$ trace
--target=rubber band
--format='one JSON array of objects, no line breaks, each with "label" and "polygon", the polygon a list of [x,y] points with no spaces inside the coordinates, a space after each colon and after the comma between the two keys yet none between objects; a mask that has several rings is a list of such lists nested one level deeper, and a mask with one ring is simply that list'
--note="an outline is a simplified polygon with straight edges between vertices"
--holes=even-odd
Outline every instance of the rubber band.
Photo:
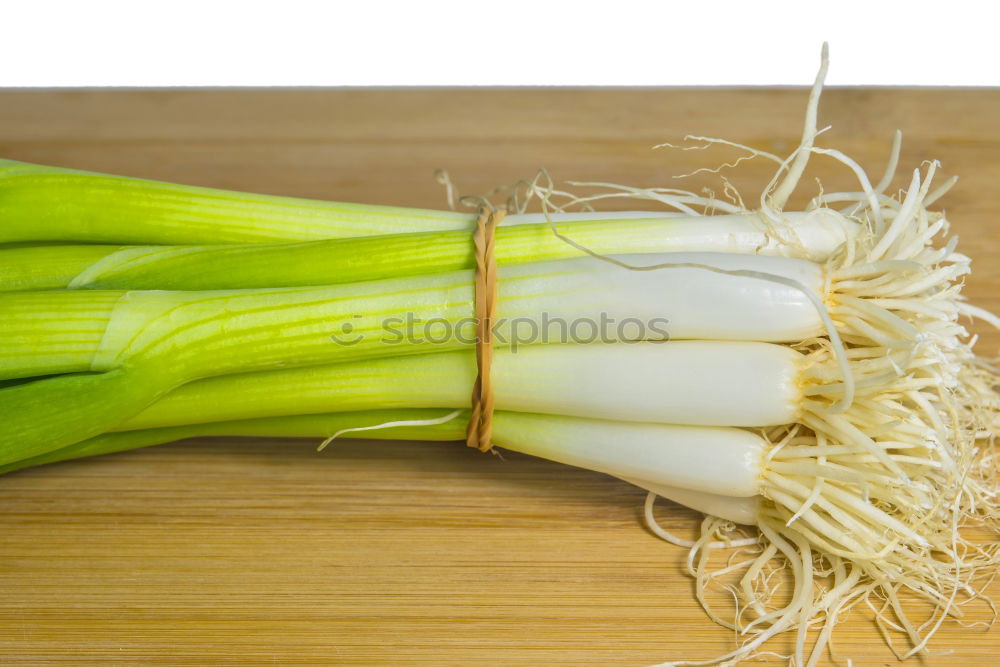
[{"label": "rubber band", "polygon": [[496,228],[506,215],[507,211],[483,208],[478,218],[474,238],[476,267],[474,274],[474,314],[476,325],[476,352],[477,374],[471,397],[471,413],[466,432],[466,444],[487,453],[492,450],[492,421],[494,409],[494,397],[492,389],[491,374],[493,351],[491,330],[496,311],[498,296],[497,270],[494,249]]}]

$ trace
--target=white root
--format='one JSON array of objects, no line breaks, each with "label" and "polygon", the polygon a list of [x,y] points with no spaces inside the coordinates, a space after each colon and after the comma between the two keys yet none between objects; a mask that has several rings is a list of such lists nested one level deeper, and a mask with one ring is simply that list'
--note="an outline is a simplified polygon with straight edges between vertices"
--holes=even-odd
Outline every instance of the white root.
[{"label": "white root", "polygon": [[[818,86],[827,67],[824,63],[810,99],[802,142],[782,164],[761,198],[763,212],[778,220],[810,153],[834,158],[854,173],[861,190],[823,195],[811,201],[810,207],[845,205],[840,211],[866,229],[828,263],[827,307],[845,343],[854,381],[854,395],[845,411],[836,410],[849,385],[829,362],[836,350],[827,340],[805,341],[799,348],[810,353],[806,408],[798,424],[769,432],[775,444],[765,457],[764,496],[757,522],[761,539],[756,560],[743,561],[745,575],[738,586],[731,586],[738,623],[727,622],[706,604],[705,589],[733,567],[710,571],[709,550],[721,548],[719,521],[707,520],[688,560],[699,590],[698,599],[717,623],[738,629],[747,639],[737,650],[706,662],[670,664],[729,664],[755,655],[765,640],[780,632],[797,630],[793,665],[815,665],[831,642],[837,619],[861,602],[873,611],[889,646],[892,632],[904,634],[910,647],[894,650],[900,659],[927,652],[928,641],[947,618],[960,618],[962,605],[982,599],[1000,561],[1000,545],[982,546],[967,540],[961,527],[967,523],[997,530],[1000,523],[1000,494],[996,485],[998,458],[992,450],[1000,409],[998,370],[972,352],[973,340],[958,321],[961,315],[978,318],[1000,327],[1000,318],[961,300],[961,278],[969,272],[969,258],[956,252],[954,238],[934,243],[949,228],[945,216],[927,209],[955,183],[954,178],[932,189],[937,163],[929,163],[924,174],[916,170],[900,200],[885,194],[898,167],[901,135],[896,133],[885,173],[874,187],[858,163],[837,150],[815,147]],[[772,577],[772,564],[791,566],[795,583],[791,601],[775,605],[779,590]],[[904,591],[936,610],[919,626],[909,619],[911,604],[901,602]],[[810,651],[806,651],[806,632],[817,625],[822,629]],[[825,590],[820,570],[833,580]]]}]

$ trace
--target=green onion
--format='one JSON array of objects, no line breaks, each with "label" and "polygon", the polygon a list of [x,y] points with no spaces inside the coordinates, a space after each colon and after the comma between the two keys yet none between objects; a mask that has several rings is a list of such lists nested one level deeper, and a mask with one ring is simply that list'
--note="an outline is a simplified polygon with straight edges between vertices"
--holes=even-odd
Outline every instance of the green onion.
[{"label": "green onion", "polygon": [[[467,231],[414,233],[308,242],[297,244],[250,244],[223,246],[149,246],[145,247],[65,246],[0,248],[0,265],[7,265],[0,275],[0,291],[53,288],[207,290],[307,286],[372,280],[474,268],[471,238]],[[560,222],[558,228],[576,242],[602,254],[632,254],[656,252],[719,252],[784,254],[823,261],[856,232],[856,226],[829,209],[818,209],[805,214],[788,216],[784,234],[801,242],[794,246],[779,244],[756,214],[743,214],[703,217],[683,216]],[[554,236],[548,223],[501,227],[497,232],[497,261],[501,266],[584,256],[583,252]]]},{"label": "green onion", "polygon": [[475,216],[469,214],[338,203],[235,192],[157,182],[5,160],[0,160],[0,217],[5,223],[0,229],[0,243],[50,241],[125,244],[213,244],[322,239],[416,231],[469,229]]},{"label": "green onion", "polygon": [[[442,351],[468,346],[474,339],[471,276],[467,271],[409,279],[306,289],[230,292],[35,292],[0,295],[0,306],[15,314],[10,327],[0,324],[0,379],[76,371],[117,372],[113,381],[97,377],[43,379],[33,384],[0,389],[11,415],[0,431],[10,437],[11,447],[0,454],[0,465],[107,431],[125,418],[109,410],[109,422],[97,418],[95,407],[113,390],[127,406],[141,408],[184,383],[205,377],[277,367],[326,363],[426,351],[427,345],[400,332],[387,331],[387,321],[401,328],[409,318],[439,321],[453,332],[434,348]],[[589,258],[511,267],[501,281],[501,317],[509,318],[500,331],[511,337],[521,322],[541,328],[547,319],[594,326],[603,320],[646,322],[648,337],[664,338],[663,302],[673,303],[669,331],[678,338],[754,339],[764,341],[794,340],[821,334],[824,326],[810,299],[797,288],[756,278],[730,275],[695,267],[645,273],[629,271]],[[698,265],[737,270],[750,266],[819,289],[822,282],[816,266],[802,260],[773,257],[704,254],[687,257]],[[73,411],[95,410],[95,418],[67,419],[65,405],[44,399],[47,386],[60,396],[70,385],[76,393]],[[77,339],[78,324],[64,325],[50,302],[52,293],[60,296],[58,309],[79,310],[89,337]],[[51,330],[39,322],[32,338],[21,323],[42,321],[46,314],[54,323]],[[67,365],[60,367],[50,356],[50,350],[64,350],[57,359]],[[331,338],[339,333],[350,336],[349,345]],[[399,339],[397,344],[387,344],[386,335]]]},{"label": "green onion", "polygon": [[[786,159],[755,151],[779,164],[756,209],[680,191],[591,184],[599,194],[573,197],[539,177],[511,200],[514,210],[496,241],[500,253],[499,310],[493,333],[494,441],[497,446],[606,473],[709,513],[697,542],[677,540],[655,523],[652,494],[645,511],[653,533],[692,549],[689,564],[701,591],[712,579],[708,552],[733,544],[758,550],[726,571],[744,570],[732,591],[742,608],[735,626],[748,640],[720,661],[748,657],[774,634],[796,629],[795,664],[804,664],[807,632],[823,624],[808,664],[815,663],[841,611],[860,601],[879,596],[919,651],[925,643],[897,601],[908,594],[954,614],[955,597],[997,566],[996,552],[973,548],[958,528],[968,518],[995,528],[1000,521],[990,444],[1000,406],[996,369],[975,356],[960,315],[999,319],[963,302],[959,289],[970,264],[943,235],[948,221],[928,208],[950,185],[931,190],[937,163],[915,172],[900,199],[887,194],[899,159],[898,135],[885,176],[874,185],[851,158],[815,145],[817,103],[826,65],[811,94],[802,142]],[[465,429],[467,395],[477,374],[470,215],[251,195],[6,162],[0,165],[0,442],[0,471],[209,435],[301,436],[333,440],[342,436],[461,440]],[[842,162],[858,177],[858,192],[824,193],[801,212],[784,211],[809,159],[817,153]],[[669,210],[602,213],[582,209],[613,198],[655,200]],[[771,565],[776,558],[792,569],[792,588],[778,595]],[[759,538],[734,536],[732,521],[755,525]],[[526,201],[538,201],[541,213],[526,213]]]},{"label": "green onion", "polygon": [[[274,418],[265,418],[191,425],[105,434],[49,453],[0,467],[0,474],[44,464],[126,451],[194,437],[211,436],[293,437],[304,438],[327,437],[349,429],[353,438],[390,438],[402,440],[441,441],[460,440],[464,435],[464,423],[469,417],[464,411],[445,421],[440,419],[440,411],[427,409],[381,410]],[[757,516],[758,497],[742,497],[714,494],[649,482],[637,482],[641,486],[654,490],[660,495],[694,508],[745,524],[753,523]]]},{"label": "green onion", "polygon": [[[816,499],[814,508],[803,511],[801,519],[809,539],[831,553],[870,561],[880,549],[890,546],[899,559],[911,549],[915,550],[906,557],[919,559],[919,551],[927,546],[927,529],[920,531],[878,508],[903,502],[920,506],[932,501],[924,488],[899,489],[881,479],[875,458],[860,466],[850,448],[828,454],[825,464],[810,463],[811,454],[794,439],[772,453],[765,439],[741,429],[615,421],[500,411],[495,415],[494,436],[497,446],[630,479],[724,497],[743,498],[763,495],[773,501],[761,509],[754,521],[785,521],[804,506],[817,477],[861,483],[849,492],[832,487]],[[295,435],[330,436],[331,425],[352,424],[339,430],[358,435],[405,437],[406,431],[356,430],[364,421],[363,416],[307,416],[227,422],[105,435],[63,450],[33,463],[131,448],[130,443],[141,442],[143,446],[182,437],[205,435]],[[898,455],[901,463],[914,471],[928,467],[937,472],[933,453],[917,449]],[[449,429],[440,424],[425,430],[409,431],[421,439],[459,439],[464,431],[464,421]],[[415,413],[384,414],[389,424],[413,418]],[[951,533],[939,530],[940,548],[945,548]],[[914,523],[926,523],[926,514]]]}]

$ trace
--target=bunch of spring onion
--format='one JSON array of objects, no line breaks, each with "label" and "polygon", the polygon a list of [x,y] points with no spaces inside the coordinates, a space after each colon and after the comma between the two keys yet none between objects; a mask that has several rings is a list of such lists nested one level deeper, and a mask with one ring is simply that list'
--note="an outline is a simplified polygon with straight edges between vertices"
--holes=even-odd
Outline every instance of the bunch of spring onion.
[{"label": "bunch of spring onion", "polygon": [[[887,193],[898,165],[898,134],[883,178],[874,184],[847,155],[815,146],[817,110],[826,57],[808,103],[803,141],[787,159],[753,150],[778,166],[754,208],[677,190],[608,187],[587,198],[556,190],[544,174],[516,189],[496,242],[500,276],[494,366],[494,445],[614,475],[650,491],[646,516],[657,535],[691,547],[690,569],[710,617],[745,638],[723,661],[747,657],[778,632],[796,632],[795,664],[816,664],[841,613],[863,603],[910,641],[900,657],[922,653],[933,630],[975,597],[996,564],[996,551],[969,543],[959,528],[970,520],[996,527],[998,513],[991,441],[999,403],[994,369],[976,357],[959,315],[994,317],[961,301],[960,286],[971,262],[955,250],[944,216],[928,209],[951,184],[932,189],[936,163],[916,172],[900,196]],[[211,190],[6,161],[0,172],[0,471],[209,435],[463,439],[471,386],[476,376],[472,238],[475,214],[339,204]],[[800,211],[785,210],[811,155],[838,159],[857,175],[858,191],[824,194]],[[709,609],[703,591],[715,581],[709,554],[728,546],[755,548],[736,587],[740,613],[731,621]],[[652,515],[656,494],[707,513],[700,539],[688,544],[661,530]],[[595,213],[588,204],[606,198],[656,200],[667,212]],[[920,597],[938,611],[917,627],[899,600]],[[790,567],[795,579],[791,596],[771,591],[774,562]],[[756,526],[756,535],[735,536],[736,524]],[[435,321],[420,337],[408,324]],[[808,632],[820,631],[808,650]]]}]

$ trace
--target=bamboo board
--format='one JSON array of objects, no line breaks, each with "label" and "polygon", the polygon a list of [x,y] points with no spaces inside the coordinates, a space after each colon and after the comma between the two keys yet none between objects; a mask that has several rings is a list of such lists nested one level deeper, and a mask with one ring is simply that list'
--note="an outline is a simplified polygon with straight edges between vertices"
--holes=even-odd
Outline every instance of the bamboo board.
[{"label": "bamboo board", "polygon": [[[607,477],[520,456],[486,457],[456,444],[343,441],[317,455],[314,441],[205,439],[27,471],[0,480],[0,665],[643,665],[671,659],[710,657],[733,648],[733,636],[707,620],[692,598],[693,584],[682,572],[684,551],[657,540],[639,522],[643,493]],[[431,174],[445,167],[463,192],[481,193],[548,168],[555,178],[722,190],[711,173],[677,181],[672,176],[735,158],[733,151],[650,151],[652,145],[691,133],[727,138],[781,154],[794,147],[802,122],[804,90],[224,90],[0,91],[0,155],[21,160],[203,185],[328,199],[442,208],[445,196]],[[905,130],[902,174],[932,157],[963,179],[942,203],[976,266],[966,291],[978,305],[1000,312],[1000,123],[1000,91],[844,89],[825,92],[820,123],[834,125],[823,141],[854,156],[878,178],[895,128]],[[997,665],[1000,633],[946,623],[933,644],[954,654],[935,657],[930,664]],[[868,616],[859,610],[838,627],[837,649],[857,666],[894,663]],[[770,177],[770,165],[754,159],[730,177],[748,201]],[[666,527],[690,535],[699,520],[695,514],[664,502],[659,513]],[[815,170],[828,190],[853,187],[846,170],[828,162]],[[1000,336],[983,330],[982,352],[995,354]],[[970,610],[969,621],[990,619],[982,607]],[[781,639],[770,648],[787,653],[790,642]]]}]

